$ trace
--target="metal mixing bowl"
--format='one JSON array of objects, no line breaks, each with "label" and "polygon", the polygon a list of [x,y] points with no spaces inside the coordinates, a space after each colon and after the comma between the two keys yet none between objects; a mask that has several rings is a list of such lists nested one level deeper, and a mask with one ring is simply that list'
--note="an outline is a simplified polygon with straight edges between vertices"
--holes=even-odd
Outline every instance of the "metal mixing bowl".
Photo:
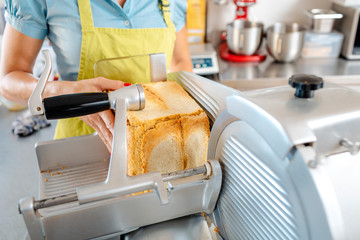
[{"label": "metal mixing bowl", "polygon": [[304,42],[304,38],[305,28],[297,23],[278,23],[268,28],[266,36],[267,40],[267,49],[269,53],[276,61],[283,62],[291,62],[297,60],[300,56],[303,46]]},{"label": "metal mixing bowl", "polygon": [[263,25],[262,23],[246,21],[241,19],[238,19],[228,24],[227,25],[227,36],[226,38],[228,47],[233,53],[243,55],[252,55],[258,50],[260,46],[262,41],[263,29]]}]

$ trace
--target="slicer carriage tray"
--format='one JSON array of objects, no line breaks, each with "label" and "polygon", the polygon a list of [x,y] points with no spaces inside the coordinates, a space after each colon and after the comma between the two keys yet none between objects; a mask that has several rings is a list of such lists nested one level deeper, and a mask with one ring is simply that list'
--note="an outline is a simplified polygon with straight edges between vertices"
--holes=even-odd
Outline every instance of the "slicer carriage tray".
[{"label": "slicer carriage tray", "polygon": [[76,192],[76,187],[83,185],[102,182],[106,179],[109,166],[109,154],[105,146],[97,135],[93,135],[83,136],[40,143],[36,145],[36,151],[38,159],[40,172],[40,199],[50,198],[52,197],[74,193]]},{"label": "slicer carriage tray", "polygon": [[[164,184],[168,202],[162,203],[158,189],[151,188],[141,194],[132,194],[131,192],[109,198],[103,198],[103,194],[98,200],[82,202],[83,195],[79,194],[79,186],[87,187],[104,183],[108,176],[110,160],[110,154],[98,135],[95,134],[38,143],[35,148],[40,172],[39,201],[29,198],[21,200],[19,208],[22,213],[30,235],[36,239],[46,238],[51,239],[84,239],[122,235],[142,227],[202,212],[209,214],[213,211],[221,185],[221,168],[218,161],[210,160],[203,166],[186,170],[160,175]],[[158,173],[150,173],[131,177],[137,184],[142,184],[141,180]]]},{"label": "slicer carriage tray", "polygon": [[109,163],[109,159],[105,159],[95,162],[86,163],[76,166],[66,167],[68,166],[62,166],[61,168],[46,170],[47,171],[41,170],[40,181],[40,199],[51,198],[57,196],[71,194],[76,192],[76,187],[88,184],[96,183],[105,181],[107,175]]}]

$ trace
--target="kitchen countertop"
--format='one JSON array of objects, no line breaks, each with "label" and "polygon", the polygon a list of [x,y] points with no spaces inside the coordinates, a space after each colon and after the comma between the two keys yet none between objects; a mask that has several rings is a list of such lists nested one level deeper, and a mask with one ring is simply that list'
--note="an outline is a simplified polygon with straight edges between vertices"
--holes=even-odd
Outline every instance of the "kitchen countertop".
[{"label": "kitchen countertop", "polygon": [[288,78],[294,74],[311,74],[323,77],[324,81],[329,81],[355,89],[360,91],[360,60],[348,60],[341,58],[317,58],[311,59],[301,58],[292,63],[283,63],[275,62],[273,58],[268,54],[264,62],[256,63],[238,63],[226,61],[220,58],[218,53],[219,72],[218,76],[204,76],[217,81],[223,84],[237,89],[242,91],[279,86],[288,84]]},{"label": "kitchen countertop", "polygon": [[322,76],[344,76],[342,75],[352,76],[356,75],[360,76],[360,60],[346,60],[342,58],[330,58],[308,59],[301,58],[293,63],[279,63],[274,61],[272,57],[268,55],[265,61],[260,63],[239,63],[229,62],[219,59],[220,81],[239,80],[251,80],[261,78],[287,78],[296,73],[304,73]]},{"label": "kitchen countertop", "polygon": [[0,218],[0,239],[7,240],[12,240],[25,239],[27,232],[22,217],[18,211],[18,203],[21,198],[28,197],[38,197],[39,181],[39,172],[34,148],[36,142],[48,140],[52,139],[56,125],[54,121],[50,127],[42,129],[30,136],[21,138],[12,134],[11,130],[12,122],[16,117],[20,116],[23,112],[10,112],[2,105],[0,105],[0,191],[1,195],[0,200],[1,217]]},{"label": "kitchen countertop", "polygon": [[218,60],[220,73],[219,76],[219,81],[231,81],[235,80],[242,81],[253,80],[267,78],[273,79],[274,78],[287,78],[294,74],[301,73],[312,74],[320,76],[360,76],[360,60],[347,60],[343,58],[299,58],[298,60],[291,63],[282,63],[276,62],[268,53],[265,61],[257,63],[238,63],[226,61],[220,58],[218,52]]},{"label": "kitchen countertop", "polygon": [[246,90],[257,89],[263,87],[270,87],[287,84],[288,78],[293,75],[299,73],[316,75],[339,83],[340,84],[353,85],[360,81],[360,60],[347,60],[341,57],[337,58],[302,58],[290,63],[284,63],[276,62],[267,52],[264,45],[262,46],[260,51],[266,54],[266,59],[261,62],[250,62],[246,63],[226,61],[221,58],[219,52],[218,47],[212,47],[210,43],[204,44],[196,44],[190,45],[190,52],[193,57],[203,54],[209,54],[215,49],[217,56],[219,70],[219,74],[211,75],[205,75],[204,77],[217,81],[229,86],[234,87],[240,90]]}]

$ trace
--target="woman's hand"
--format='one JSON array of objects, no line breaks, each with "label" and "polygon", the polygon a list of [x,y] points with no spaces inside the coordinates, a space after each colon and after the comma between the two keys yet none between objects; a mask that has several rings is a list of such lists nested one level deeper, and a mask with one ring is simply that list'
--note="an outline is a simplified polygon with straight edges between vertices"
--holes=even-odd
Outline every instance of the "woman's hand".
[{"label": "woman's hand", "polygon": [[[46,85],[44,93],[44,97],[75,93],[94,92],[114,91],[118,89],[123,87],[129,84],[120,81],[107,79],[106,78],[98,77],[99,78],[87,79],[79,81],[70,81],[50,82]],[[95,130],[110,152],[111,150],[114,129],[115,117],[111,110],[108,110],[96,113],[79,117],[82,120]]]},{"label": "woman's hand", "polygon": [[[89,92],[96,92],[113,91],[119,89],[123,87],[128,84],[121,81],[114,80],[110,80],[105,78],[99,77],[100,78],[89,79],[78,81],[71,81],[49,82],[46,86],[44,93],[44,97],[48,97],[53,96],[67,94]],[[108,110],[97,113],[78,117],[90,126],[97,132],[104,143],[110,152],[111,151],[113,136],[115,116],[111,110]]]},{"label": "woman's hand", "polygon": [[97,113],[80,117],[78,117],[90,126],[95,130],[110,152],[111,152],[112,146],[114,127],[115,116],[111,110],[108,110]]},{"label": "woman's hand", "polygon": [[[59,95],[78,93],[92,92],[96,92],[113,91],[122,88],[126,83],[116,80],[112,80],[100,77],[96,78],[77,81],[60,81],[48,82],[45,88],[43,95],[44,98]],[[101,112],[83,116],[79,117],[82,120],[95,130],[99,135],[102,140],[110,152],[111,151],[113,136],[115,116],[111,110],[107,110]]]},{"label": "woman's hand", "polygon": [[[110,152],[111,152],[113,137],[115,116],[111,110],[108,110],[97,113],[80,117],[81,121],[82,120],[90,126],[97,132],[104,143]],[[120,81],[116,81],[103,78],[94,78],[96,79],[91,79],[79,81],[77,85],[76,91],[81,92],[102,92],[106,90],[110,90],[112,91],[124,87],[124,83]]]}]

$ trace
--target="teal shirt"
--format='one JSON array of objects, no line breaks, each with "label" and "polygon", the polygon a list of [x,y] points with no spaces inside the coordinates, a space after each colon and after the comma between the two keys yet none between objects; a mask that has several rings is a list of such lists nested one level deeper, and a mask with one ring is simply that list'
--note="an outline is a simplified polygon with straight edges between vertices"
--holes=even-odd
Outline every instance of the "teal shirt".
[{"label": "teal shirt", "polygon": [[[82,38],[79,12],[77,0],[5,0],[5,19],[15,29],[24,34],[33,38],[42,39],[48,37],[56,54],[57,60],[57,67],[61,79],[68,80],[77,80],[80,59],[81,41]],[[116,0],[90,0],[94,24],[95,27],[122,28],[163,28],[167,27],[158,6],[159,1],[155,0],[127,0],[122,9],[119,5]],[[187,4],[186,0],[169,0],[170,4],[171,19],[174,23],[177,31],[183,28],[185,24],[185,16],[187,8]]]}]

